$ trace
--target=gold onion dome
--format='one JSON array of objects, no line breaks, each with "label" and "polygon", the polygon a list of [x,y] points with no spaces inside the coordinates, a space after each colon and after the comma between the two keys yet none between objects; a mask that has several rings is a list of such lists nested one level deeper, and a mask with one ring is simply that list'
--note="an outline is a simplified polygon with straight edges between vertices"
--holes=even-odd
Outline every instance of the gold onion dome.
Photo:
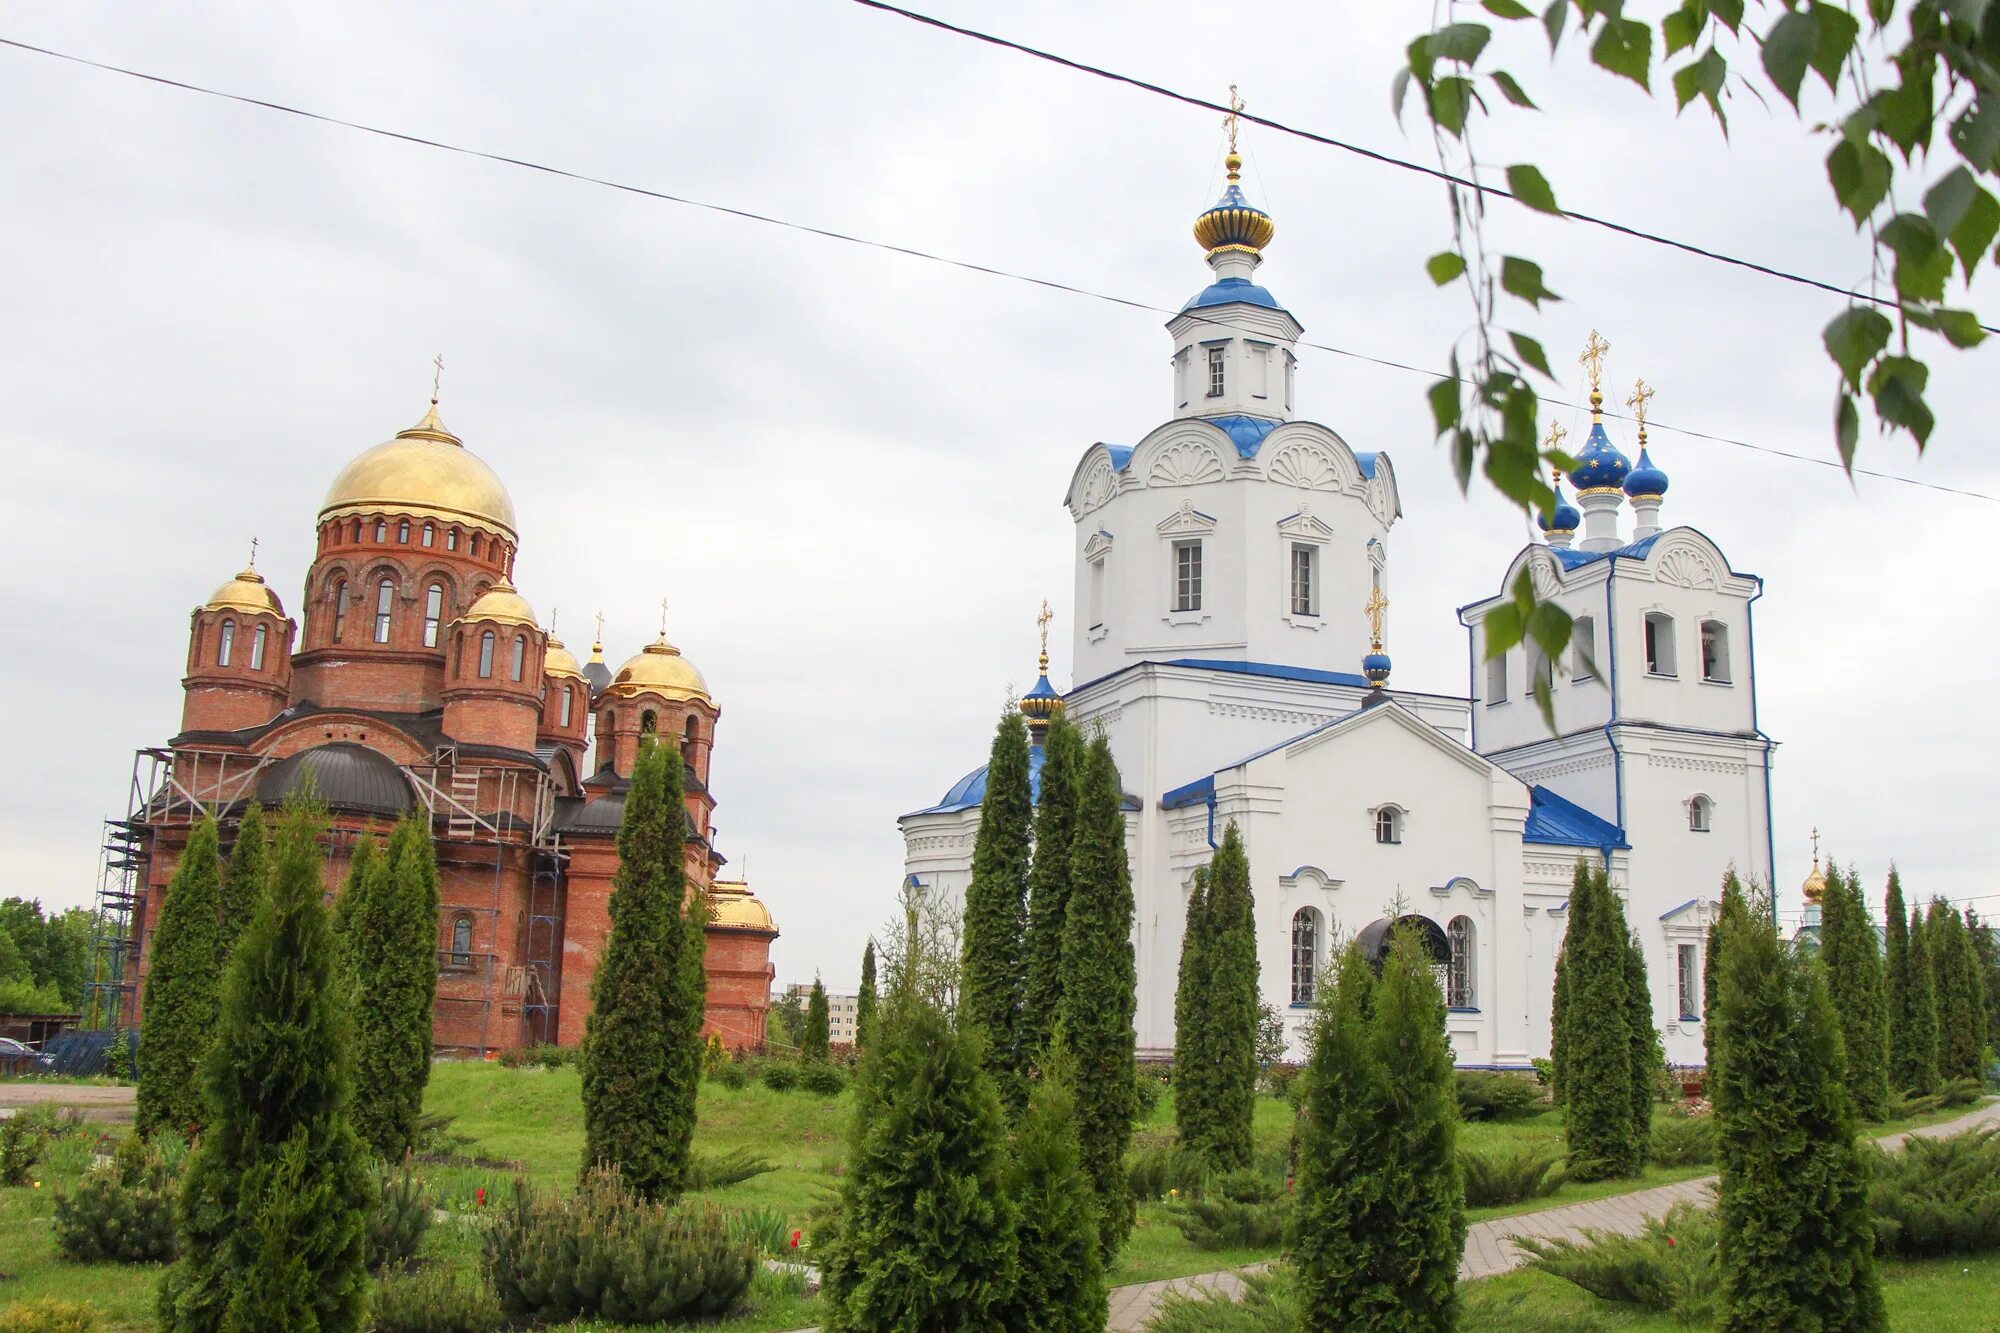
[{"label": "gold onion dome", "polygon": [[1811,872],[1802,885],[1802,894],[1808,904],[1817,905],[1821,903],[1827,887],[1827,881],[1815,851]]},{"label": "gold onion dome", "polygon": [[544,661],[544,676],[558,676],[580,679],[584,678],[580,663],[561,641],[551,633],[547,642]]},{"label": "gold onion dome", "polygon": [[1274,236],[1276,224],[1271,216],[1248,202],[1240,186],[1241,156],[1232,150],[1226,160],[1228,185],[1222,197],[1213,207],[1198,216],[1193,229],[1196,240],[1211,256],[1224,251],[1244,251],[1254,254],[1269,246]]},{"label": "gold onion dome", "polygon": [[209,611],[233,610],[251,614],[272,614],[282,616],[284,612],[279,599],[252,565],[215,590],[202,609]]},{"label": "gold onion dome", "polygon": [[718,927],[776,933],[777,927],[766,905],[752,893],[745,881],[716,881],[710,886],[709,899],[711,913],[710,924]]},{"label": "gold onion dome", "polygon": [[473,602],[461,618],[462,622],[483,621],[540,627],[531,606],[508,580],[503,578],[491,586]]},{"label": "gold onion dome", "polygon": [[632,697],[642,693],[654,693],[671,700],[698,700],[705,703],[712,702],[704,679],[699,671],[681,655],[679,649],[670,643],[662,632],[659,638],[620,666],[606,692],[621,697]]},{"label": "gold onion dome", "polygon": [[512,501],[496,473],[441,424],[434,399],[422,421],[360,454],[343,468],[327,490],[319,520],[381,511],[496,528],[511,539],[517,536]]}]

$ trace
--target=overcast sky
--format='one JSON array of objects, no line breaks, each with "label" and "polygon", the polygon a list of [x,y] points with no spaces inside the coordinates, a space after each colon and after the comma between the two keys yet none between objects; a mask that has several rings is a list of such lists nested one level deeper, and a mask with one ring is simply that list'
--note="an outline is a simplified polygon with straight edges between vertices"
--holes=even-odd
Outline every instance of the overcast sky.
[{"label": "overcast sky", "polygon": [[[1168,412],[1168,337],[1149,313],[261,111],[0,47],[1,453],[10,757],[0,781],[0,892],[80,905],[94,893],[100,820],[122,813],[132,752],[177,730],[188,613],[262,541],[259,563],[295,616],[323,489],[347,459],[419,418],[442,351],[444,420],[509,483],[520,519],[519,587],[581,657],[601,608],[613,666],[649,639],[666,596],[672,637],[704,672],[723,711],[713,766],[720,846],[778,916],[778,976],[853,985],[865,936],[889,916],[902,862],[896,815],[931,803],[983,757],[998,709],[1033,678],[1036,608],[1055,604],[1055,678],[1069,684],[1071,524],[1060,502],[1078,454],[1095,440],[1134,443]],[[0,35],[309,109],[1175,308],[1209,279],[1188,224],[1221,190],[1222,133],[1215,116],[835,0],[671,6],[14,4]],[[1664,519],[1698,526],[1767,587],[1756,618],[1762,724],[1773,737],[1780,906],[1795,910],[1815,822],[1876,895],[1893,857],[1912,895],[1994,896],[1996,506],[1657,431],[1653,456],[1673,477]],[[1530,323],[1568,374],[1589,327],[1608,336],[1614,402],[1643,374],[1661,421],[1826,459],[1834,377],[1816,340],[1837,299],[1502,205],[1490,222],[1495,248],[1541,258],[1566,302]],[[1481,133],[1489,160],[1541,162],[1564,204],[1845,284],[1867,278],[1868,250],[1835,215],[1815,142],[1795,116],[1737,98],[1727,145],[1712,124],[1525,40],[1508,56],[1547,114],[1510,113]],[[1397,129],[1389,82],[1428,5],[929,3],[932,12],[1217,99],[1235,82],[1256,112],[1427,161],[1428,137]],[[1413,175],[1251,127],[1245,188],[1279,223],[1262,276],[1320,343],[1435,367],[1468,322],[1460,294],[1432,292],[1420,265],[1449,241],[1441,189]],[[1519,515],[1479,485],[1462,499],[1430,435],[1422,378],[1302,348],[1299,411],[1395,461],[1406,515],[1391,534],[1397,685],[1463,693],[1468,649],[1453,608],[1492,592],[1525,535]],[[2000,495],[1991,411],[1994,351],[1932,357],[1937,433],[1921,461],[1906,440],[1864,440],[1865,465]]]}]

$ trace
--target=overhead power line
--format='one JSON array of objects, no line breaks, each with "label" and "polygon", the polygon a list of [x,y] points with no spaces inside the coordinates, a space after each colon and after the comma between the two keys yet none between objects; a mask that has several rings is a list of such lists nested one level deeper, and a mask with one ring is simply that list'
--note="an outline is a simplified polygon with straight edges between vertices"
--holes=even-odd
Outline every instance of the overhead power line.
[{"label": "overhead power line", "polygon": [[[857,4],[958,36],[964,37],[1191,106],[1221,114],[1235,114],[1239,119],[1322,146],[1331,147],[1372,161],[1494,197],[1521,202],[1511,191],[1438,168],[1231,107],[1221,103],[986,32],[956,24],[881,0],[852,0]],[[1560,216],[1631,238],[1854,300],[1898,309],[1896,301],[1711,249],[1584,212],[1562,209]],[[1980,324],[1987,334],[2000,334],[2000,328]]]},{"label": "overhead power line", "polygon": [[[1170,318],[1183,311],[1072,284],[683,195],[632,184],[540,162],[469,147],[99,61],[1,36],[0,46],[47,57],[164,87],[248,106],[427,149],[454,154],[654,200],[674,204],[1042,288]],[[1795,461],[1839,469],[1837,462],[1649,419],[1647,427]],[[1300,346],[1438,381],[1445,373],[1329,344],[1300,340]],[[2000,496],[1855,466],[1853,474],[1998,504]],[[1558,398],[1543,398],[1548,404],[1580,410],[1582,405]]]}]

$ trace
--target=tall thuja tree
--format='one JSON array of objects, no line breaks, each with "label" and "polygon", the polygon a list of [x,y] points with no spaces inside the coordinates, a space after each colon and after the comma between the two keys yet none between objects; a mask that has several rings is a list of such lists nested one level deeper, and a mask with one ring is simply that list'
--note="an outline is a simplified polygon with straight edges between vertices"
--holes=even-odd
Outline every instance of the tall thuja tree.
[{"label": "tall thuja tree", "polygon": [[1374,1142],[1389,1126],[1388,1090],[1372,1052],[1375,976],[1358,943],[1350,943],[1318,987],[1299,1130],[1295,1253],[1302,1291],[1302,1328],[1327,1329],[1361,1326],[1362,1311],[1379,1303],[1379,1277],[1371,1265],[1378,1252],[1367,1229],[1380,1212],[1379,1153]]},{"label": "tall thuja tree", "polygon": [[1020,1041],[1028,1064],[1035,1063],[1053,1033],[1062,1002],[1062,944],[1071,884],[1071,854],[1075,831],[1077,788],[1084,751],[1081,735],[1063,712],[1055,713],[1044,736],[1039,800],[1034,819],[1034,847],[1027,918],[1025,991],[1020,1017]]},{"label": "tall thuja tree", "polygon": [[1005,1315],[1004,1328],[1021,1333],[1100,1333],[1106,1327],[1108,1291],[1092,1186],[1083,1169],[1075,1098],[1073,1062],[1058,1036],[1044,1049],[1041,1070],[1015,1137],[1012,1196],[1018,1210],[1019,1281]]},{"label": "tall thuja tree", "polygon": [[965,900],[960,1018],[980,1026],[987,1036],[981,1048],[1005,1099],[1018,1106],[1025,1093],[1019,1029],[1027,972],[1024,948],[1033,810],[1029,739],[1025,721],[1011,708],[1001,718],[991,747],[984,795]]},{"label": "tall thuja tree", "polygon": [[1984,1007],[1971,944],[1958,911],[1940,897],[1931,899],[1924,928],[1933,977],[1937,1024],[1938,1073],[1941,1081],[1981,1077],[1980,1059],[1984,1045]]},{"label": "tall thuja tree", "polygon": [[1652,992],[1646,966],[1643,947],[1636,932],[1628,931],[1625,955],[1626,989],[1626,1024],[1632,1047],[1634,1073],[1629,1090],[1633,1132],[1640,1146],[1641,1164],[1651,1138],[1651,1122],[1656,1076],[1664,1076],[1665,1056],[1663,1038],[1655,1022]]},{"label": "tall thuja tree", "polygon": [[1703,989],[1702,1014],[1706,1080],[1712,1082],[1718,1075],[1722,1052],[1716,1023],[1718,986],[1726,923],[1749,914],[1746,891],[1733,866],[1725,872],[1721,893],[1720,908],[1707,931],[1702,981]]},{"label": "tall thuja tree", "polygon": [[1829,855],[1823,907],[1820,958],[1826,970],[1829,995],[1841,1029],[1846,1067],[1846,1084],[1853,1109],[1861,1119],[1876,1121],[1886,1118],[1889,1092],[1888,1009],[1884,990],[1881,953],[1856,872],[1852,867],[1842,876]]},{"label": "tall thuja tree", "polygon": [[378,1156],[395,1161],[414,1148],[432,1057],[437,977],[438,868],[427,818],[408,814],[397,824],[384,854],[373,858],[366,870],[363,901],[356,918],[351,963],[355,985],[356,1091],[354,1117],[357,1130]]},{"label": "tall thuja tree", "polygon": [[248,803],[240,823],[223,879],[220,900],[221,927],[226,949],[231,949],[247,926],[268,883],[270,855],[268,833],[260,804],[254,800]]},{"label": "tall thuja tree", "polygon": [[1710,1081],[1721,1164],[1719,1199],[1724,1308],[1719,1327],[1732,1333],[1795,1328],[1839,1329],[1867,1333],[1887,1327],[1873,1261],[1874,1233],[1867,1202],[1868,1169],[1856,1150],[1838,1020],[1828,997],[1822,967],[1779,942],[1771,923],[1745,914],[1726,921],[1716,1016],[1726,1053],[1719,1077]]},{"label": "tall thuja tree", "polygon": [[855,1046],[862,1049],[870,1042],[878,1005],[875,946],[872,937],[865,946],[861,972],[861,981],[856,1003]]},{"label": "tall thuja tree", "polygon": [[1572,996],[1574,985],[1570,940],[1587,938],[1592,932],[1591,914],[1598,901],[1588,890],[1591,872],[1584,859],[1578,858],[1573,875],[1572,891],[1565,910],[1565,936],[1556,958],[1551,1014],[1551,1085],[1553,1098],[1560,1103],[1566,1102],[1569,1061],[1569,1034],[1573,1024]]},{"label": "tall thuja tree", "polygon": [[206,1120],[198,1072],[215,1034],[220,1002],[220,982],[227,947],[218,917],[221,868],[218,831],[214,819],[204,816],[192,831],[167,892],[151,944],[151,956],[143,996],[143,1031],[135,1123],[142,1134],[164,1128],[191,1137]]},{"label": "tall thuja tree", "polygon": [[1922,1054],[1925,1083],[1914,1090],[1925,1093],[1935,1090],[1939,1080],[1940,1054],[1935,976],[1931,961],[1931,939],[1922,909],[1912,907],[1909,920],[1910,966],[1909,980],[1911,996],[1909,1007],[1912,1018],[1910,1038]]},{"label": "tall thuja tree", "polygon": [[1126,848],[1122,785],[1106,739],[1101,734],[1091,742],[1083,765],[1071,862],[1072,892],[1065,925],[1061,1022],[1076,1063],[1078,1117],[1085,1168],[1097,1196],[1102,1247],[1107,1260],[1116,1253],[1131,1230],[1136,1211],[1124,1170],[1137,1106],[1135,1054],[1135,962],[1131,939],[1134,905]]},{"label": "tall thuja tree", "polygon": [[1908,911],[1897,870],[1891,866],[1885,897],[1885,949],[1884,987],[1888,1016],[1888,1082],[1891,1092],[1927,1093],[1935,1081],[1935,1028],[1927,976],[1921,988],[1917,984]]},{"label": "tall thuja tree", "polygon": [[1634,1176],[1642,1170],[1646,1143],[1635,1122],[1635,1108],[1649,1081],[1649,1071],[1638,1056],[1628,952],[1629,936],[1622,909],[1604,870],[1580,864],[1570,900],[1570,919],[1561,954],[1566,992],[1563,1020],[1565,1135],[1571,1175],[1579,1181]]},{"label": "tall thuja tree", "polygon": [[341,1333],[361,1327],[366,1304],[365,1222],[376,1191],[364,1148],[349,1120],[352,1079],[349,991],[338,977],[322,886],[321,819],[309,808],[287,808],[273,843],[269,886],[236,947],[225,977],[221,1017],[201,1074],[208,1122],[182,1184],[176,1210],[182,1257],[160,1286],[159,1327],[169,1333],[216,1333],[220,1330],[309,1329]]},{"label": "tall thuja tree", "polygon": [[1175,1121],[1180,1142],[1192,1148],[1200,1143],[1211,1118],[1209,1093],[1213,1082],[1213,1066],[1207,1044],[1207,1011],[1204,1000],[1211,970],[1207,955],[1212,930],[1208,904],[1209,867],[1197,867],[1187,907],[1175,998],[1175,1055],[1173,1077]]},{"label": "tall thuja tree", "polygon": [[666,1085],[674,1035],[661,1018],[676,979],[677,928],[685,892],[685,819],[678,760],[656,744],[642,745],[626,797],[618,842],[620,860],[609,905],[611,929],[592,983],[592,1004],[582,1058],[582,1099],[585,1136],[584,1169],[603,1163],[618,1166],[627,1185],[649,1198],[671,1197],[683,1187],[692,1122],[684,1123]]},{"label": "tall thuja tree", "polygon": [[1971,907],[1965,909],[1966,925],[1979,973],[1985,1008],[1988,1055],[2000,1055],[2000,941],[1991,925],[1983,921]]},{"label": "tall thuja tree", "polygon": [[802,1055],[809,1060],[827,1060],[830,1048],[830,1014],[827,996],[820,978],[817,972],[808,997]]},{"label": "tall thuja tree", "polygon": [[357,933],[357,921],[370,913],[371,869],[380,849],[373,838],[363,835],[353,846],[348,866],[332,915],[331,930],[335,945],[336,967],[342,984],[350,987],[355,983],[353,942]]},{"label": "tall thuja tree", "polygon": [[1238,826],[1231,820],[1208,871],[1209,944],[1205,952],[1208,974],[1201,1001],[1208,1011],[1203,1023],[1205,1052],[1211,1071],[1206,1122],[1195,1145],[1211,1169],[1226,1171],[1249,1167],[1252,1159],[1252,1126],[1257,1076],[1256,1044],[1259,1009],[1255,924],[1248,859]]}]

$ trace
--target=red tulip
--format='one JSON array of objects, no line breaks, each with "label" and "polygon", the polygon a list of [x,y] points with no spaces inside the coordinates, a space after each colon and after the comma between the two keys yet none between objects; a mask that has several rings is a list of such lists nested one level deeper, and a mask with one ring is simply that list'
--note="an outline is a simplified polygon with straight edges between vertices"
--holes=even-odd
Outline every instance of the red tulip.
[{"label": "red tulip", "polygon": [[477,1205],[483,1207],[486,1201],[487,1192],[484,1186],[476,1188],[476,1197]]},{"label": "red tulip", "polygon": [[1677,1242],[1673,1236],[1670,1235],[1665,1239],[1670,1248],[1677,1247]]},{"label": "red tulip", "polygon": [[796,1249],[801,1245],[802,1234],[801,1230],[795,1229],[791,1235],[790,1245],[792,1249]]}]

